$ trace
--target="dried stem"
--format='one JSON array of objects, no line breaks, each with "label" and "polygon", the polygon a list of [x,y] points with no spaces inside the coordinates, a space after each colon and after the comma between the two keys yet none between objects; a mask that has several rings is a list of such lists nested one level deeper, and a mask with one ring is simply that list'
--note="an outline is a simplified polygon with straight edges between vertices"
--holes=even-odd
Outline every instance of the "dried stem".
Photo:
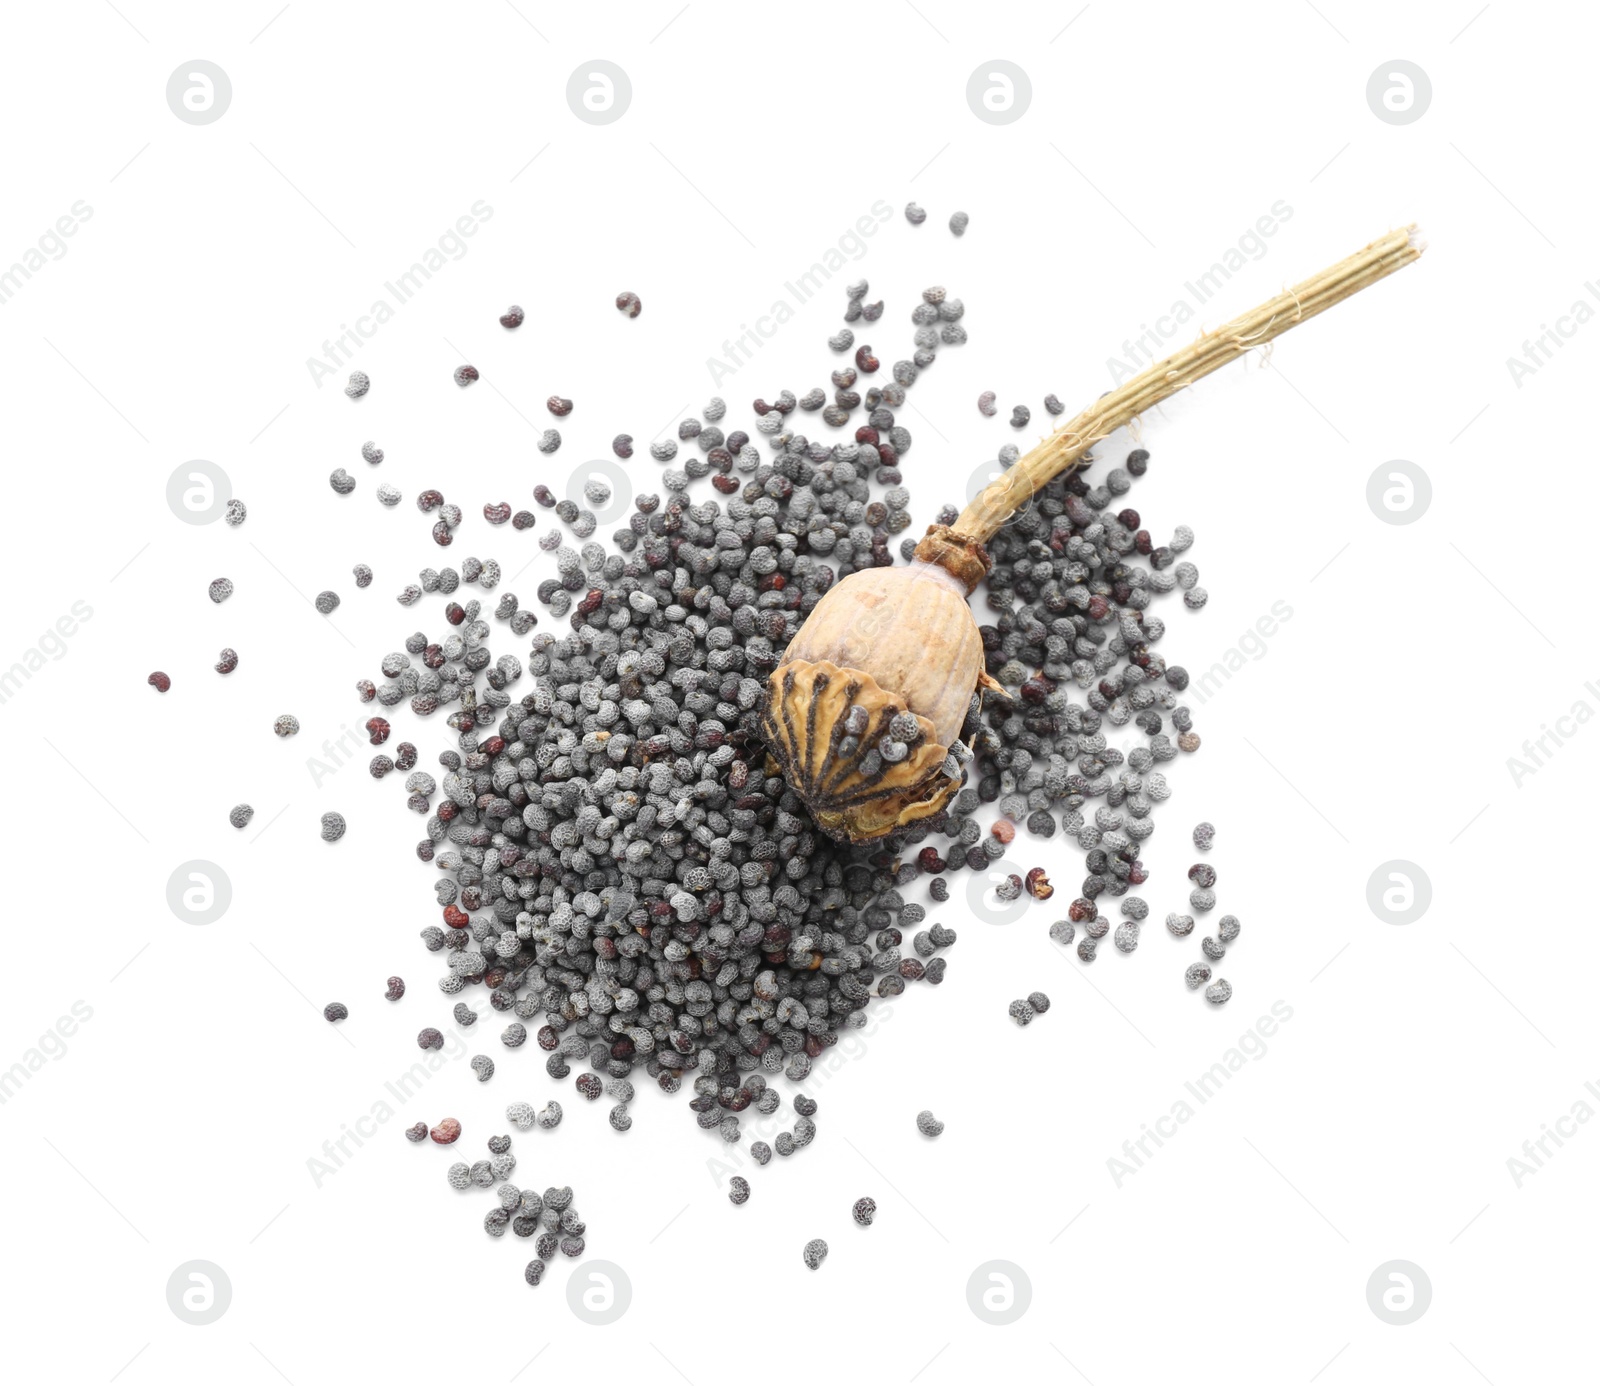
[{"label": "dried stem", "polygon": [[1423,248],[1414,225],[1395,231],[1155,364],[1103,397],[1041,442],[970,503],[951,528],[961,535],[985,544],[1034,493],[1080,458],[1094,444],[1176,392],[1420,257]]}]

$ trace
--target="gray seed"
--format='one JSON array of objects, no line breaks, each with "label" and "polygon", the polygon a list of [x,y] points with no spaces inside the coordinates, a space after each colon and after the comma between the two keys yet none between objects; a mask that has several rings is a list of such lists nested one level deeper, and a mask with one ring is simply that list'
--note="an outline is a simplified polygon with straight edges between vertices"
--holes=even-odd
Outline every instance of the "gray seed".
[{"label": "gray seed", "polygon": [[1231,944],[1238,936],[1240,932],[1240,923],[1236,917],[1231,915],[1225,915],[1218,921],[1217,934],[1223,944]]},{"label": "gray seed", "polygon": [[336,493],[343,495],[351,493],[355,488],[355,482],[343,468],[337,468],[330,474],[329,483]]},{"label": "gray seed", "polygon": [[806,1243],[803,1252],[803,1259],[806,1266],[812,1270],[818,1269],[828,1255],[828,1245],[823,1239],[814,1239]]},{"label": "gray seed", "polygon": [[1211,979],[1212,973],[1211,969],[1207,964],[1197,962],[1190,965],[1185,970],[1185,984],[1192,992]]},{"label": "gray seed", "polygon": [[907,202],[904,213],[907,220],[911,225],[920,225],[926,220],[927,214],[915,201]]},{"label": "gray seed", "polygon": [[1207,987],[1204,994],[1207,1001],[1214,1005],[1223,1005],[1232,997],[1232,988],[1230,983],[1225,979],[1220,978]]},{"label": "gray seed", "polygon": [[325,590],[316,596],[314,604],[320,614],[328,615],[340,605],[340,598],[336,593],[330,590]]},{"label": "gray seed", "polygon": [[749,1200],[750,1192],[750,1186],[747,1180],[740,1176],[734,1176],[730,1179],[728,1196],[731,1203],[735,1205],[742,1205]]},{"label": "gray seed", "polygon": [[334,842],[342,838],[346,830],[346,822],[342,815],[337,812],[330,811],[321,816],[321,836],[324,841]]},{"label": "gray seed", "polygon": [[919,1132],[926,1137],[934,1138],[940,1135],[945,1128],[945,1123],[935,1118],[931,1111],[923,1110],[917,1114],[916,1122]]},{"label": "gray seed", "polygon": [[1194,930],[1195,922],[1192,916],[1170,912],[1166,919],[1166,927],[1171,934],[1176,937],[1185,937]]},{"label": "gray seed", "polygon": [[1008,1006],[1008,1013],[1011,1019],[1020,1027],[1024,1027],[1031,1023],[1035,1014],[1034,1010],[1026,1000],[1015,1000]]},{"label": "gray seed", "polygon": [[383,450],[374,442],[369,440],[363,443],[361,450],[361,455],[369,464],[377,465],[383,462],[385,455]]},{"label": "gray seed", "polygon": [[1123,953],[1132,953],[1138,947],[1139,939],[1139,926],[1132,922],[1125,922],[1118,925],[1113,935],[1114,946]]},{"label": "gray seed", "polygon": [[240,803],[229,812],[229,822],[237,829],[243,830],[253,817],[254,809],[248,803]]},{"label": "gray seed", "polygon": [[1215,891],[1204,887],[1197,887],[1190,892],[1189,899],[1192,908],[1198,913],[1204,913],[1214,908],[1216,901]]},{"label": "gray seed", "polygon": [[952,234],[958,237],[963,235],[969,223],[969,215],[963,211],[954,212],[949,221],[949,228]]},{"label": "gray seed", "polygon": [[228,501],[224,516],[226,523],[232,527],[237,527],[243,524],[247,516],[247,507],[242,500],[235,498]]},{"label": "gray seed", "polygon": [[232,581],[226,578],[218,578],[211,582],[208,589],[208,594],[214,603],[220,604],[233,594],[234,588]]},{"label": "gray seed", "polygon": [[353,399],[358,399],[365,395],[370,389],[370,379],[366,373],[358,370],[351,373],[345,391],[346,395]]},{"label": "gray seed", "polygon": [[1214,938],[1208,936],[1202,939],[1201,944],[1202,951],[1206,956],[1214,961],[1220,960],[1225,954],[1225,947]]}]

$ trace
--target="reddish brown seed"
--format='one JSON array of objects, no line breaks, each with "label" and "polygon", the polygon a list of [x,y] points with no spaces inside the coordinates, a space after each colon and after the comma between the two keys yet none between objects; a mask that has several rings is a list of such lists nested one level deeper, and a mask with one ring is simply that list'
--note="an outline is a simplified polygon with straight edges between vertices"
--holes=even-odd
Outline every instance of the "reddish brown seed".
[{"label": "reddish brown seed", "polygon": [[484,517],[492,525],[501,525],[511,518],[512,514],[511,506],[506,502],[499,503],[486,503],[483,508]]},{"label": "reddish brown seed", "polygon": [[499,317],[499,324],[508,330],[518,328],[525,320],[525,312],[519,305],[511,305],[504,314]]},{"label": "reddish brown seed", "polygon": [[1028,871],[1024,883],[1024,887],[1029,895],[1038,900],[1047,900],[1053,896],[1054,890],[1043,868],[1035,867]]},{"label": "reddish brown seed", "polygon": [[449,525],[445,520],[441,519],[435,523],[432,529],[432,536],[435,542],[441,547],[450,546],[453,542],[453,534]]},{"label": "reddish brown seed", "polygon": [[[419,1048],[425,1050],[442,1048],[443,1038],[441,1032],[434,1028],[428,1027],[419,1032],[417,1039]],[[435,1134],[433,1139],[438,1140],[439,1136]],[[453,1135],[450,1139],[454,1139]]]},{"label": "reddish brown seed", "polygon": [[389,737],[391,729],[388,721],[381,717],[373,717],[366,722],[365,726],[369,736],[369,743],[375,746],[384,744]]},{"label": "reddish brown seed", "polygon": [[920,851],[917,858],[919,867],[925,874],[938,874],[944,871],[946,864],[935,848],[927,847]]},{"label": "reddish brown seed", "polygon": [[361,679],[356,681],[355,687],[362,702],[371,702],[376,694],[376,686],[370,679]]},{"label": "reddish brown seed", "polygon": [[1096,917],[1097,909],[1093,902],[1086,898],[1080,897],[1072,901],[1068,909],[1068,918],[1075,923],[1085,922]]},{"label": "reddish brown seed", "polygon": [[596,1100],[603,1094],[603,1084],[600,1078],[592,1073],[583,1073],[575,1081],[576,1090],[586,1099],[590,1101]]},{"label": "reddish brown seed", "polygon": [[992,835],[1003,844],[1009,844],[1014,840],[1016,831],[1014,823],[1009,820],[1003,818],[996,821],[990,829]]},{"label": "reddish brown seed", "polygon": [[1148,870],[1141,861],[1135,860],[1130,865],[1128,880],[1130,885],[1143,885],[1148,879]]},{"label": "reddish brown seed", "polygon": [[221,650],[219,660],[214,666],[217,673],[225,675],[234,671],[237,667],[239,658],[236,651],[228,646]]},{"label": "reddish brown seed", "polygon": [[416,502],[419,510],[425,513],[436,509],[444,503],[444,497],[438,490],[430,489],[420,493]]},{"label": "reddish brown seed", "polygon": [[447,603],[445,610],[446,620],[453,625],[461,625],[465,619],[466,614],[464,608],[454,601]]},{"label": "reddish brown seed", "polygon": [[1188,869],[1187,878],[1202,888],[1209,888],[1215,885],[1217,877],[1215,869],[1208,863],[1195,863]]},{"label": "reddish brown seed", "polygon": [[533,488],[532,495],[536,502],[545,508],[554,507],[557,503],[557,498],[547,485],[539,484]]},{"label": "reddish brown seed", "polygon": [[1181,751],[1192,752],[1198,749],[1201,743],[1200,737],[1196,733],[1186,732],[1179,735],[1176,739],[1176,744]]},{"label": "reddish brown seed", "polygon": [[443,1145],[451,1144],[460,1138],[461,1130],[461,1123],[455,1118],[448,1117],[443,1119],[428,1132],[434,1142]]},{"label": "reddish brown seed", "polygon": [[1137,531],[1140,527],[1141,517],[1138,511],[1131,508],[1127,508],[1118,513],[1117,518],[1119,522],[1125,528],[1131,531]]},{"label": "reddish brown seed", "polygon": [[631,458],[634,452],[632,435],[621,433],[614,437],[611,447],[615,455],[624,460]]},{"label": "reddish brown seed", "polygon": [[480,377],[479,371],[468,363],[456,368],[453,377],[457,385],[464,388],[477,381]]},{"label": "reddish brown seed", "polygon": [[630,319],[638,317],[642,309],[642,302],[636,293],[629,291],[625,291],[616,295],[615,304],[616,308]]},{"label": "reddish brown seed", "polygon": [[859,426],[855,433],[855,442],[860,443],[866,443],[876,446],[880,441],[880,435],[877,429],[869,425]]},{"label": "reddish brown seed", "polygon": [[403,979],[398,976],[392,976],[387,979],[385,997],[391,1001],[397,1001],[402,998],[405,992],[405,984]]},{"label": "reddish brown seed", "polygon": [[147,683],[163,694],[171,688],[171,679],[165,672],[157,671],[149,675]]},{"label": "reddish brown seed", "polygon": [[863,374],[873,374],[880,368],[880,360],[873,354],[870,345],[863,344],[857,348],[855,355],[855,361],[858,368]]},{"label": "reddish brown seed", "polygon": [[573,401],[553,394],[546,400],[546,407],[553,416],[564,417],[572,412],[573,406]]},{"label": "reddish brown seed", "polygon": [[470,922],[470,916],[456,905],[452,904],[443,908],[443,919],[447,926],[457,929],[465,928]]}]

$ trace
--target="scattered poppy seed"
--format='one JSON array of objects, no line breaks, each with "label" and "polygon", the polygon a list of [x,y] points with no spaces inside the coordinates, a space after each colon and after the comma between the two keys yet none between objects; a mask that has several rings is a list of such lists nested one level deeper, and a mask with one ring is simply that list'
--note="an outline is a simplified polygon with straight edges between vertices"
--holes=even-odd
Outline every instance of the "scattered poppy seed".
[{"label": "scattered poppy seed", "polygon": [[169,691],[171,686],[171,679],[165,672],[155,671],[148,676],[147,683],[162,693]]}]

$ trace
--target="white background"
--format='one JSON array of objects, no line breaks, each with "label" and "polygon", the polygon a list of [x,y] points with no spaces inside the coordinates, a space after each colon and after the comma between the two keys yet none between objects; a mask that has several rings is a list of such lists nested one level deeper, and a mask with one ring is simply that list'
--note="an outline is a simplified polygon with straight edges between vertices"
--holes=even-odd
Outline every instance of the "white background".
[{"label": "white background", "polygon": [[[188,5],[87,1],[10,10],[0,91],[8,138],[0,264],[19,258],[80,198],[93,216],[0,310],[10,577],[0,667],[25,658],[76,600],[94,613],[0,709],[10,781],[12,956],[0,1005],[0,1069],[19,1061],[76,1001],[93,1014],[0,1108],[7,1198],[6,1339],[14,1373],[77,1382],[325,1381],[466,1373],[489,1382],[586,1372],[798,1381],[820,1370],[927,1383],[1027,1372],[1089,1382],[1570,1380],[1590,1314],[1597,1135],[1589,1123],[1517,1187],[1506,1160],[1594,1093],[1593,906],[1580,882],[1599,730],[1584,729],[1517,788],[1505,762],[1600,679],[1589,610],[1594,458],[1568,404],[1593,376],[1600,326],[1517,385],[1505,361],[1589,291],[1597,205],[1581,152],[1593,120],[1594,19],[1573,6],[1310,4],[687,6]],[[1131,497],[1158,535],[1191,523],[1209,607],[1164,603],[1168,658],[1204,670],[1281,600],[1294,616],[1195,716],[1203,751],[1173,766],[1145,890],[1158,920],[1184,900],[1193,822],[1216,822],[1220,905],[1245,925],[1223,966],[1235,999],[1215,1010],[1179,983],[1197,948],[1149,927],[1140,951],[1085,967],[1047,939],[1048,905],[1003,928],[972,920],[961,891],[940,916],[962,933],[942,989],[913,988],[838,1071],[806,1085],[822,1102],[814,1145],[757,1173],[740,1209],[682,1100],[642,1090],[625,1138],[484,1018],[425,1089],[318,1185],[308,1162],[384,1098],[425,1023],[454,1031],[416,932],[438,916],[399,782],[368,779],[364,753],[316,785],[306,759],[367,715],[350,690],[414,629],[440,629],[437,597],[406,612],[392,598],[422,565],[495,555],[526,605],[552,565],[531,534],[487,527],[481,505],[556,486],[628,430],[639,490],[660,488],[643,445],[718,392],[745,428],[752,397],[825,384],[845,279],[864,274],[889,307],[873,339],[886,362],[909,354],[909,309],[929,282],[964,298],[971,344],[943,352],[902,412],[919,527],[1057,393],[1072,411],[1112,384],[1107,362],[1280,199],[1293,215],[1204,314],[1208,327],[1412,219],[1432,244],[1422,262],[1144,420],[1153,466]],[[580,1323],[565,1300],[570,1261],[526,1287],[527,1243],[482,1235],[489,1194],[448,1190],[445,1166],[481,1157],[512,1099],[566,1103],[560,1130],[516,1136],[517,1183],[574,1185],[592,1255],[624,1268],[634,1300],[613,1328]],[[374,388],[356,405],[305,364],[481,198],[493,217],[359,353]],[[706,363],[881,198],[896,210],[859,259],[715,390]],[[1293,1018],[1135,1174],[1114,1180],[1110,1160],[1280,1000]],[[244,527],[181,525],[165,504],[167,476],[195,457],[221,465],[250,512]],[[564,100],[569,73],[598,56],[629,72],[632,108],[604,128],[577,121]],[[233,104],[214,125],[182,124],[164,101],[169,74],[199,56],[230,74]],[[989,57],[1021,64],[1034,90],[1021,121],[984,125],[965,104],[967,77]],[[1410,126],[1380,122],[1364,97],[1373,70],[1398,56],[1430,74],[1432,107]],[[167,877],[195,857],[223,867],[234,899],[218,923],[194,927],[167,909]],[[1368,476],[1394,458],[1421,466],[1434,494],[1416,524],[1380,524],[1365,501]],[[167,1308],[168,1275],[194,1258],[220,1265],[233,1285],[228,1313],[198,1328]],[[1396,1328],[1368,1308],[1367,1278],[1393,1258],[1424,1268],[1434,1297],[1420,1321]],[[967,1277],[992,1258],[1024,1269],[1032,1307],[1006,1328],[968,1311]],[[1405,927],[1368,909],[1367,877],[1395,857],[1427,872],[1432,908]],[[435,485],[468,514],[444,555],[411,498]],[[1081,855],[1024,840],[1012,853],[1074,895]],[[532,448],[554,391],[578,401],[554,459]],[[453,1114],[467,1132],[453,1150],[407,1144],[401,1127]],[[1006,1020],[1007,1001],[1041,987],[1056,1004],[1026,1031]],[[399,715],[428,767],[450,734]],[[351,823],[336,847],[316,832],[331,807]],[[912,1124],[925,1106],[949,1123],[932,1144]],[[483,1050],[500,1070],[480,1088],[464,1057]],[[799,1250],[820,1235],[833,1253],[814,1275]],[[633,323],[610,307],[624,287],[646,303]],[[861,1194],[881,1206],[871,1230],[848,1220]],[[345,598],[330,620],[306,601],[324,587]],[[529,310],[516,335],[494,321],[511,301]],[[401,1005],[381,999],[389,972],[411,982]],[[485,376],[469,391],[450,380],[464,358]],[[223,644],[240,651],[235,675],[210,670]],[[242,799],[258,811],[244,834],[226,816]]]}]

